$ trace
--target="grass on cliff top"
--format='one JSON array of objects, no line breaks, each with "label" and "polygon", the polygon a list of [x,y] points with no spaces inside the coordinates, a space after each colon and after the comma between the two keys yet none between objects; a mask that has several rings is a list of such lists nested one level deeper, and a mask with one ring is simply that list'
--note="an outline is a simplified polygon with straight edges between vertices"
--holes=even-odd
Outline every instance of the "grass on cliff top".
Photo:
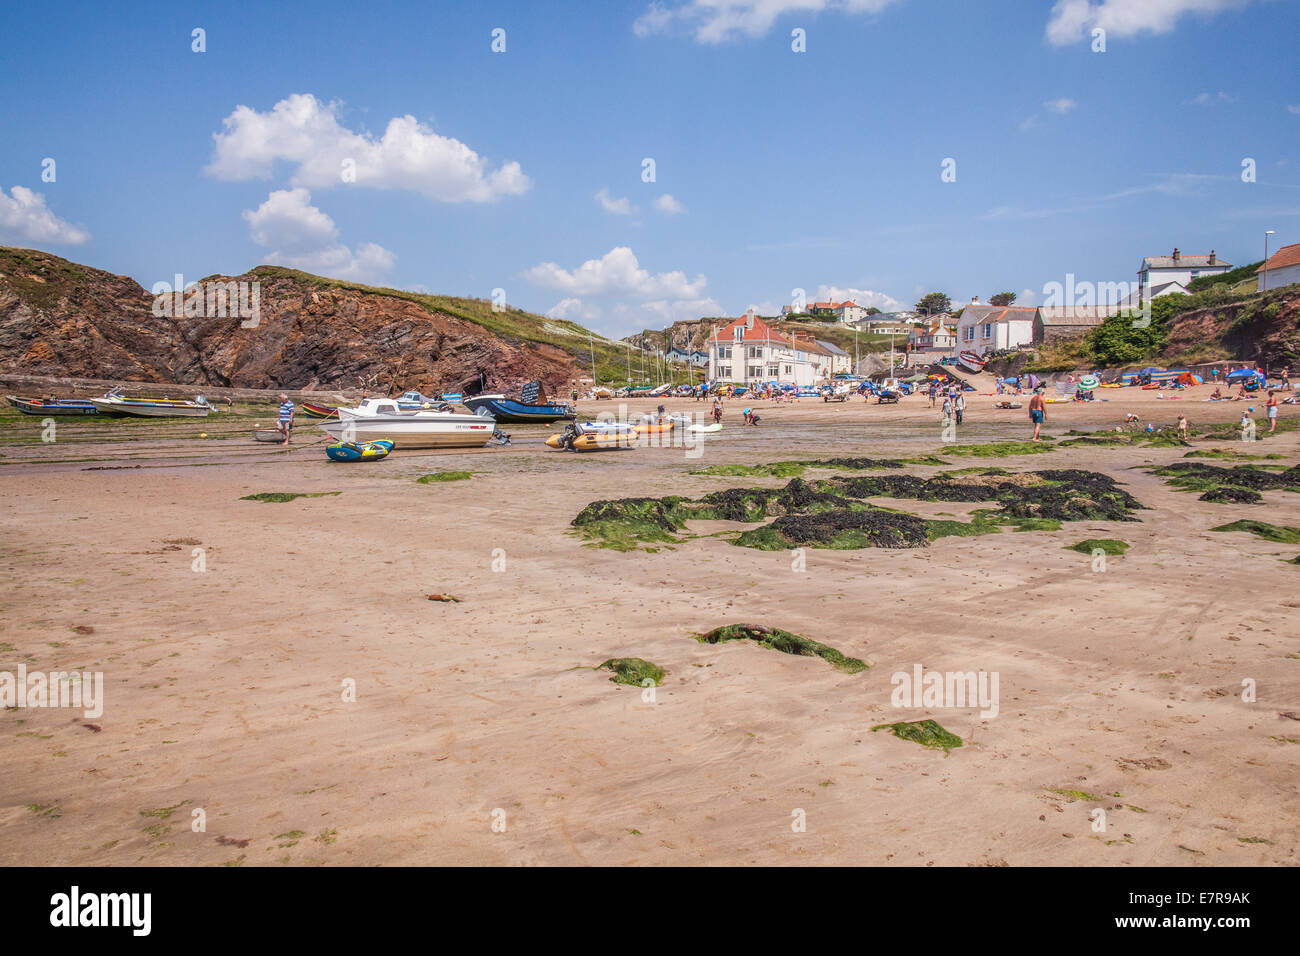
[{"label": "grass on cliff top", "polygon": [[811,639],[781,629],[758,625],[737,624],[719,627],[696,637],[699,642],[714,644],[737,640],[750,640],[762,646],[795,656],[818,656],[836,668],[847,673],[856,673],[868,669],[868,665],[859,659],[847,657],[836,649]]},{"label": "grass on cliff top", "polygon": [[86,278],[89,274],[86,269],[77,264],[41,251],[0,246],[0,273],[6,282],[25,298],[41,308],[52,308],[68,290],[68,286]]},{"label": "grass on cliff top", "polygon": [[884,729],[890,731],[898,738],[911,741],[928,748],[941,749],[947,754],[953,749],[962,747],[963,743],[960,737],[948,731],[933,719],[925,719],[918,721],[889,723],[876,725],[871,728],[873,732]]},{"label": "grass on cliff top", "polygon": [[640,658],[619,658],[606,660],[596,668],[613,671],[610,681],[640,687],[661,685],[665,675],[664,669],[653,663]]},{"label": "grass on cliff top", "polygon": [[1213,532],[1229,532],[1238,531],[1251,533],[1265,540],[1278,543],[1293,544],[1300,544],[1300,528],[1274,525],[1260,521],[1250,520],[1241,520],[1209,529]]}]

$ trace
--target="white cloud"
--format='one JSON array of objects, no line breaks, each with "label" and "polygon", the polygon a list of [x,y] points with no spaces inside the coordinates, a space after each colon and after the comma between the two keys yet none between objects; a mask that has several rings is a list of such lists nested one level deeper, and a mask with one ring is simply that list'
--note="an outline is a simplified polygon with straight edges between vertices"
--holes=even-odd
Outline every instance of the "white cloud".
[{"label": "white cloud", "polygon": [[1286,108],[1290,113],[1295,114],[1300,114],[1300,104],[1288,104]]},{"label": "white cloud", "polygon": [[1021,291],[1017,297],[1015,304],[1022,306],[1030,306],[1038,304],[1038,294],[1034,289],[1026,288]]},{"label": "white cloud", "polygon": [[653,204],[656,209],[661,212],[668,215],[673,215],[684,214],[687,210],[683,204],[670,194],[666,193],[654,200]]},{"label": "white cloud", "polygon": [[690,321],[707,316],[720,316],[726,314],[723,306],[713,298],[706,297],[686,300],[660,300],[641,303],[642,321],[657,320],[662,328],[679,321]]},{"label": "white cloud", "polygon": [[702,274],[690,281],[682,271],[653,274],[641,268],[633,250],[624,246],[615,248],[601,258],[588,260],[573,270],[566,270],[553,262],[545,262],[525,271],[522,277],[540,286],[561,291],[571,296],[598,295],[631,295],[670,299],[691,299],[699,297],[708,282]]},{"label": "white cloud", "polygon": [[85,243],[91,238],[89,232],[58,217],[46,206],[44,195],[15,184],[9,197],[0,186],[0,237],[7,241],[78,245]]},{"label": "white cloud", "polygon": [[334,278],[376,283],[390,272],[395,262],[395,254],[375,243],[364,243],[353,252],[349,247],[337,241],[338,230],[331,218],[312,204],[308,189],[300,188],[273,191],[257,210],[245,210],[241,215],[249,223],[250,237],[259,245],[272,250],[266,257],[267,263],[283,265]]},{"label": "white cloud", "polygon": [[1179,20],[1188,14],[1212,15],[1228,9],[1243,7],[1252,0],[1058,0],[1053,7],[1046,29],[1046,37],[1052,45],[1062,46],[1077,42],[1095,28],[1105,29],[1108,38],[1128,38],[1143,32],[1162,34],[1172,31]]},{"label": "white cloud", "polygon": [[545,313],[546,317],[567,320],[580,320],[589,321],[599,319],[601,314],[599,308],[584,304],[581,299],[573,297],[563,299]]},{"label": "white cloud", "polygon": [[884,312],[904,311],[908,308],[898,300],[884,293],[871,290],[819,285],[816,301],[831,301],[838,302],[850,300],[865,308],[875,307]]},{"label": "white cloud", "polygon": [[532,184],[517,162],[508,162],[492,170],[485,159],[459,140],[438,135],[409,115],[390,119],[382,137],[349,130],[338,121],[341,103],[322,103],[310,94],[292,94],[265,113],[240,104],[223,122],[223,131],[214,134],[214,157],[204,171],[215,178],[235,181],[270,177],[277,162],[292,164],[291,185],[324,189],[345,184],[344,169],[355,168],[355,185],[365,188],[411,190],[436,200],[451,202],[483,202],[526,192]]},{"label": "white cloud", "polygon": [[1071,99],[1062,97],[1057,99],[1046,101],[1043,106],[1051,112],[1064,115],[1077,107],[1077,102]]},{"label": "white cloud", "polygon": [[1236,100],[1224,91],[1219,91],[1217,95],[1206,92],[1201,93],[1191,99],[1186,101],[1185,105],[1210,105],[1220,102],[1234,103]]},{"label": "white cloud", "polygon": [[630,215],[633,211],[630,201],[627,197],[615,198],[610,196],[608,189],[603,188],[597,192],[595,197],[605,211],[617,215]]},{"label": "white cloud", "polygon": [[1036,115],[1028,117],[1020,123],[1018,128],[1022,131],[1027,131],[1036,127],[1038,122],[1038,117]]},{"label": "white cloud", "polygon": [[633,24],[634,31],[639,37],[668,31],[675,21],[691,28],[697,43],[717,44],[744,36],[752,38],[763,36],[769,32],[778,18],[795,13],[812,15],[825,10],[854,14],[876,14],[892,4],[896,0],[685,0],[670,8],[654,2]]}]

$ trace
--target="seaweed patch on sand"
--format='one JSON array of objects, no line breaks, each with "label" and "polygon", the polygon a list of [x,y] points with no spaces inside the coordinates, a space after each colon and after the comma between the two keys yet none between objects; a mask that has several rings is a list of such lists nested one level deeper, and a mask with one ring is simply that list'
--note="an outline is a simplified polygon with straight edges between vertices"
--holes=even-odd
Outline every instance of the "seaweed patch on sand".
[{"label": "seaweed patch on sand", "polygon": [[933,458],[921,459],[834,458],[830,459],[788,461],[750,465],[732,464],[714,465],[689,472],[694,475],[741,477],[794,477],[802,475],[808,468],[835,468],[855,470],[888,469],[900,469],[907,464],[946,464],[942,460]]},{"label": "seaweed patch on sand", "polygon": [[716,644],[737,640],[750,640],[760,645],[788,654],[799,656],[819,656],[838,669],[848,673],[856,673],[868,669],[869,665],[859,659],[847,657],[838,650],[816,641],[781,629],[749,624],[723,625],[695,638],[702,643]]},{"label": "seaweed patch on sand", "polygon": [[1109,556],[1122,556],[1131,546],[1126,542],[1116,539],[1087,539],[1065,547],[1066,549],[1089,555],[1093,554],[1096,550],[1100,550]]},{"label": "seaweed patch on sand", "polygon": [[420,476],[416,481],[422,484],[451,481],[466,480],[471,478],[471,473],[462,471],[449,471],[445,472],[436,472]]},{"label": "seaweed patch on sand", "polygon": [[1164,478],[1171,487],[1194,492],[1202,492],[1200,500],[1211,502],[1244,503],[1259,503],[1262,499],[1260,492],[1270,490],[1282,490],[1300,493],[1300,466],[1294,466],[1278,471],[1275,466],[1242,464],[1231,467],[1225,467],[1184,460],[1161,466],[1150,467],[1152,474]]},{"label": "seaweed patch on sand", "polygon": [[[1145,507],[1105,475],[1070,468],[1013,474],[991,469],[941,474],[928,478],[911,475],[872,475],[836,476],[808,483],[797,477],[781,488],[734,488],[712,493],[695,500],[680,497],[636,498],[592,502],[571,522],[577,533],[600,546],[630,551],[640,542],[680,542],[688,519],[754,522],[773,517],[779,519],[765,527],[741,533],[734,544],[768,550],[805,544],[822,548],[920,547],[939,537],[993,533],[1007,524],[1021,531],[1058,529],[1061,521],[1092,520],[1133,521],[1132,512]],[[937,501],[997,503],[998,509],[978,512],[971,521],[930,520],[874,506],[861,499],[876,497]]]},{"label": "seaweed patch on sand", "polygon": [[288,502],[298,498],[315,498],[339,495],[343,492],[333,492],[307,493],[274,492],[253,494],[242,497],[238,500],[253,500],[268,503],[279,503]]},{"label": "seaweed patch on sand", "polygon": [[640,687],[661,685],[665,675],[664,669],[653,663],[640,658],[619,658],[606,660],[595,669],[608,669],[614,673],[610,681]]},{"label": "seaweed patch on sand", "polygon": [[670,496],[663,498],[648,497],[601,500],[589,504],[570,522],[579,535],[599,546],[623,551],[634,550],[640,542],[660,542],[679,543],[682,539],[678,534],[685,529],[686,514],[681,504],[689,499]]},{"label": "seaweed patch on sand", "polygon": [[885,729],[890,731],[898,738],[911,741],[926,747],[944,750],[947,755],[951,750],[964,746],[961,738],[945,729],[934,719],[925,719],[921,721],[889,723],[876,725],[871,728],[873,732]]},{"label": "seaweed patch on sand", "polygon": [[792,514],[780,517],[768,525],[744,532],[735,540],[734,544],[764,550],[787,550],[801,546],[841,550],[860,549],[868,547],[895,548],[925,547],[929,542],[926,520],[912,515],[879,509],[862,510],[833,510],[810,514]]},{"label": "seaweed patch on sand", "polygon": [[1051,439],[1044,437],[1041,442],[1025,441],[1007,441],[978,444],[950,445],[941,449],[939,453],[946,455],[953,455],[969,457],[1009,457],[1045,453],[1055,450],[1055,445],[1051,444]]},{"label": "seaweed patch on sand", "polygon": [[1268,523],[1246,519],[1208,529],[1213,532],[1230,532],[1237,531],[1250,533],[1268,541],[1287,544],[1300,544],[1300,528],[1273,525]]}]

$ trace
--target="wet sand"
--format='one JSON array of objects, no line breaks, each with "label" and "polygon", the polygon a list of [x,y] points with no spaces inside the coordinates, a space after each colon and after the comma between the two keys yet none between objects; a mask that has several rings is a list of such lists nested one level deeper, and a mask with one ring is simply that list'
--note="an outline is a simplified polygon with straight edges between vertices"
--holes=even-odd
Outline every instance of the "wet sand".
[{"label": "wet sand", "polygon": [[[0,862],[97,865],[656,864],[1144,865],[1293,864],[1300,827],[1300,589],[1299,547],[1208,529],[1243,517],[1300,527],[1300,495],[1270,490],[1263,505],[1209,504],[1134,466],[1181,460],[1186,448],[1076,447],[1003,460],[950,457],[951,467],[1086,468],[1113,476],[1148,508],[1136,522],[1070,522],[1059,531],[944,538],[921,550],[806,551],[806,571],[793,571],[790,553],[747,550],[707,535],[652,552],[593,549],[568,533],[570,520],[592,500],[783,484],[785,480],[689,475],[705,465],[843,456],[943,455],[938,413],[913,397],[896,406],[755,403],[763,423],[741,427],[742,399],[727,403],[724,432],[690,459],[679,447],[575,455],[544,448],[545,427],[511,427],[513,447],[395,455],[378,464],[332,464],[307,426],[287,452],[211,422],[179,422],[121,443],[69,427],[55,444],[5,444],[0,462],[0,564],[6,571],[0,669],[103,671],[105,712],[93,721],[65,708],[0,712]],[[1236,422],[1245,403],[1204,404],[1203,387],[1174,403],[1128,388],[1090,405],[1049,405],[1046,433],[1113,427],[1133,408],[1147,421]],[[943,671],[998,671],[1000,714],[982,721],[976,708],[893,708],[890,675],[916,666]],[[740,621],[772,625],[816,639],[873,665],[858,675],[747,643],[699,644],[691,635]],[[1027,411],[993,411],[994,397],[970,394],[960,443],[1028,438]],[[652,701],[593,667],[612,657],[646,657],[668,672]],[[947,756],[870,727],[931,717],[965,741]],[[1259,442],[1196,442],[1300,462],[1300,431]],[[1100,572],[1067,545],[1089,538],[1121,538],[1133,546]],[[888,500],[879,503],[916,514],[964,516],[982,505]],[[272,491],[342,494],[277,503],[238,500]],[[470,480],[419,485],[418,475],[469,470]],[[36,435],[39,422],[4,423],[4,435]],[[707,404],[668,400],[669,410],[706,413]],[[1106,831],[1093,832],[1093,809],[1106,810]],[[583,417],[619,404],[581,402]],[[737,527],[711,521],[691,530],[707,533]],[[1256,683],[1257,701],[1240,699],[1246,679]]]}]

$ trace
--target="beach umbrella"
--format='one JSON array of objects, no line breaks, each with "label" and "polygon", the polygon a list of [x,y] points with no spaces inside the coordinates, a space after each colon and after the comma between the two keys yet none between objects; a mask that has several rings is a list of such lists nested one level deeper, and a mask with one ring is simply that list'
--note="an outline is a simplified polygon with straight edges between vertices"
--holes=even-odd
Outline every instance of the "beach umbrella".
[{"label": "beach umbrella", "polygon": [[1029,373],[1027,378],[1028,380],[1028,387],[1031,389],[1037,388],[1039,381],[1038,377],[1034,373]]},{"label": "beach umbrella", "polygon": [[1084,375],[1079,382],[1079,388],[1086,390],[1091,390],[1096,388],[1100,383],[1096,376],[1092,375]]}]

